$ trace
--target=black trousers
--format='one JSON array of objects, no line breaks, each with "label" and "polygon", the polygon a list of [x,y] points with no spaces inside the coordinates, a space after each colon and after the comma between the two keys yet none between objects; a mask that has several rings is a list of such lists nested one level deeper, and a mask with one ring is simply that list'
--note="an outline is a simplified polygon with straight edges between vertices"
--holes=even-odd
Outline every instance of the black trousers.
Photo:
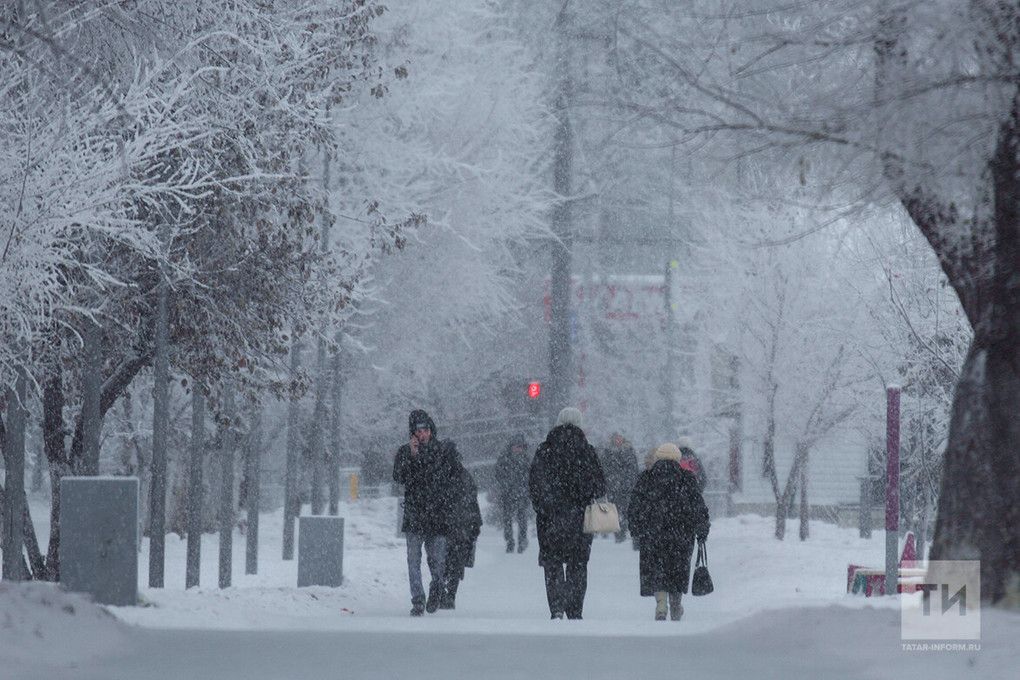
[{"label": "black trousers", "polygon": [[526,503],[515,508],[504,506],[502,514],[504,537],[507,545],[513,545],[514,541],[513,522],[515,518],[518,524],[518,544],[527,544],[528,516],[528,508]]},{"label": "black trousers", "polygon": [[546,592],[551,614],[565,613],[568,619],[581,619],[587,584],[587,562],[569,562],[567,563],[548,563],[544,564]]}]

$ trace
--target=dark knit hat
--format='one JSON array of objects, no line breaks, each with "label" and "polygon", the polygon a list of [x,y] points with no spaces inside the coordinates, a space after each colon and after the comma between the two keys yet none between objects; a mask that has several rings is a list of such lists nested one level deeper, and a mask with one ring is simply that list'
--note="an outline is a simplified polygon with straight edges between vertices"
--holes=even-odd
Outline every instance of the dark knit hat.
[{"label": "dark knit hat", "polygon": [[428,427],[431,431],[433,436],[437,436],[435,423],[426,411],[418,409],[411,411],[408,422],[409,430],[409,434],[412,436],[419,427]]}]

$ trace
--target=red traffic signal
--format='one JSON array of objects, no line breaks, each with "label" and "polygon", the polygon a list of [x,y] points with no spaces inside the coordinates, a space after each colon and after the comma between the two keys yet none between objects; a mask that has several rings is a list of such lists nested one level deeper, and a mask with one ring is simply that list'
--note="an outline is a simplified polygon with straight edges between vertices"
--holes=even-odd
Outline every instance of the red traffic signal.
[{"label": "red traffic signal", "polygon": [[533,381],[528,383],[527,392],[529,399],[538,399],[541,394],[541,383],[537,381]]}]

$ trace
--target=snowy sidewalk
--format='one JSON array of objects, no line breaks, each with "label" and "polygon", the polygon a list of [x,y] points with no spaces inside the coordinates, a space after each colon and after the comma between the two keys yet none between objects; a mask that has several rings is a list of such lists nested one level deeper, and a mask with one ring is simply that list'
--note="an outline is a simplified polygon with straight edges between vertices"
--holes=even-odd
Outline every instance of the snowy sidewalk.
[{"label": "snowy sidewalk", "polygon": [[[296,588],[296,562],[281,561],[281,519],[278,514],[263,515],[259,575],[243,575],[243,536],[235,537],[234,587],[222,591],[216,587],[216,535],[203,537],[202,588],[184,591],[184,541],[170,535],[167,540],[166,589],[144,588],[147,571],[147,548],[142,551],[139,569],[142,597],[153,606],[111,609],[122,620],[147,627],[281,630],[418,631],[423,622],[410,619],[404,542],[395,535],[396,499],[386,498],[342,504],[341,513],[346,519],[345,584],[340,588]],[[750,515],[716,520],[709,541],[711,570],[717,592],[703,598],[685,597],[686,618],[679,624],[664,626],[652,620],[653,600],[638,596],[638,555],[628,543],[617,544],[610,539],[596,539],[589,565],[589,586],[584,611],[585,621],[569,630],[582,634],[676,635],[706,631],[766,609],[841,603],[853,607],[869,605],[891,607],[895,602],[846,597],[845,572],[848,561],[881,563],[885,541],[880,531],[869,542],[858,538],[855,531],[815,522],[811,539],[802,543],[795,536],[782,543],[772,538],[773,520]],[[456,610],[427,616],[424,621],[433,632],[532,632],[534,624],[550,623],[535,539],[524,554],[505,554],[500,527],[486,525],[480,538],[475,567],[469,570],[459,592]]]},{"label": "snowy sidewalk", "polygon": [[[242,558],[235,561],[234,588],[216,589],[216,535],[204,537],[202,588],[184,591],[184,541],[167,537],[167,589],[141,589],[148,606],[109,609],[118,618],[71,643],[72,635],[60,633],[60,640],[30,635],[32,608],[26,609],[6,650],[0,629],[0,678],[15,680],[50,678],[147,680],[151,678],[274,680],[309,678],[529,678],[783,678],[1006,678],[1020,663],[1014,640],[1020,639],[1020,615],[986,612],[981,651],[926,653],[901,649],[898,602],[893,599],[846,596],[845,571],[848,561],[881,563],[885,540],[880,531],[869,542],[858,538],[855,531],[815,522],[809,541],[773,539],[771,519],[748,516],[716,520],[709,540],[712,572],[717,592],[702,598],[685,597],[685,617],[680,623],[652,621],[653,600],[638,596],[637,553],[627,544],[596,538],[589,568],[589,585],[583,621],[549,621],[535,540],[524,554],[505,554],[499,527],[484,527],[475,565],[460,588],[456,610],[409,618],[404,542],[395,536],[395,499],[377,499],[342,506],[346,524],[345,583],[341,588],[296,588],[296,563],[280,559],[280,516],[264,515],[260,574],[245,577]],[[51,598],[43,629],[74,630],[60,596]],[[139,573],[145,579],[147,550],[143,550]],[[237,536],[235,555],[243,555],[243,537]]]}]

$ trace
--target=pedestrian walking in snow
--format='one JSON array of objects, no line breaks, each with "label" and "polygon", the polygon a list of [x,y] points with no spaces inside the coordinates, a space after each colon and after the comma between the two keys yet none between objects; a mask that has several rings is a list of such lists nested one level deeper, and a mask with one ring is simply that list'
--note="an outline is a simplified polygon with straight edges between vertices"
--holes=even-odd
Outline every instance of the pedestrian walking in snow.
[{"label": "pedestrian walking in snow", "polygon": [[518,529],[516,548],[518,552],[524,552],[528,544],[528,476],[531,463],[527,448],[527,443],[523,436],[516,434],[498,458],[495,469],[499,509],[500,510],[507,553],[511,553],[515,550],[513,524],[516,519]]},{"label": "pedestrian walking in snow", "polygon": [[587,566],[593,537],[583,531],[585,507],[606,493],[602,468],[594,449],[588,442],[582,429],[582,415],[576,408],[565,408],[559,414],[557,423],[537,450],[529,472],[529,493],[535,511],[539,545],[539,564],[544,568],[547,597],[552,618],[581,619],[587,584]]},{"label": "pedestrian walking in snow", "polygon": [[[424,410],[413,410],[409,417],[410,442],[400,447],[394,459],[393,480],[404,487],[404,513],[402,531],[406,534],[408,573],[412,603],[411,616],[421,616],[424,611],[434,612],[439,607],[444,585],[443,578],[447,536],[449,532],[452,507],[452,489],[455,476],[455,448],[452,442],[442,442],[438,439],[435,424]],[[427,601],[422,583],[421,558],[423,546],[426,552],[431,580]]]},{"label": "pedestrian walking in snow", "polygon": [[703,492],[707,483],[707,475],[700,459],[694,452],[692,442],[689,437],[683,436],[678,439],[677,446],[681,454],[680,466],[692,473],[697,479],[699,490]]},{"label": "pedestrian walking in snow", "polygon": [[454,609],[457,592],[460,582],[465,577],[465,567],[473,567],[476,542],[483,522],[478,502],[478,489],[471,474],[462,464],[454,449],[454,460],[455,468],[451,491],[452,506],[447,537],[447,549],[444,570],[444,587],[439,609]]},{"label": "pedestrian walking in snow", "polygon": [[619,433],[614,433],[610,438],[609,445],[603,452],[601,460],[606,482],[608,500],[616,505],[619,514],[621,530],[615,534],[617,543],[625,541],[627,534],[627,515],[630,496],[638,477],[638,467],[636,454],[630,443]]},{"label": "pedestrian walking in snow", "polygon": [[691,558],[696,541],[706,541],[710,526],[708,511],[694,474],[680,465],[681,455],[680,449],[672,443],[666,443],[656,449],[653,466],[641,474],[633,491],[629,507],[631,530],[638,539],[640,550],[640,594],[647,597],[654,596],[656,601],[655,620],[666,620],[667,612],[672,620],[680,620],[683,614],[682,594],[687,592],[690,579]]}]

